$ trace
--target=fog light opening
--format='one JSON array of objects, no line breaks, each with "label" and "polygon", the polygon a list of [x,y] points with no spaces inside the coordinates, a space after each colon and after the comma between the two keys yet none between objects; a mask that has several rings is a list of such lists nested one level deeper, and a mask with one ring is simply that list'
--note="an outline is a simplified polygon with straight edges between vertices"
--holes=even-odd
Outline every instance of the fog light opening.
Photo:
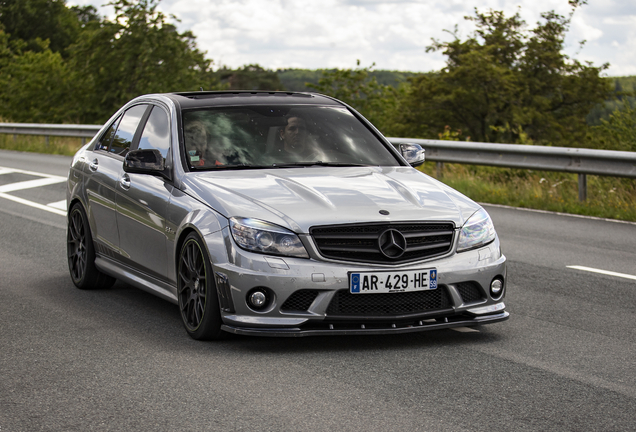
[{"label": "fog light opening", "polygon": [[251,309],[259,311],[265,309],[269,305],[270,301],[270,297],[267,289],[259,287],[251,290],[248,294],[246,299],[248,305]]},{"label": "fog light opening", "polygon": [[502,278],[500,277],[496,277],[496,278],[492,280],[490,287],[490,293],[492,298],[494,299],[498,299],[502,297],[504,289],[504,283]]}]

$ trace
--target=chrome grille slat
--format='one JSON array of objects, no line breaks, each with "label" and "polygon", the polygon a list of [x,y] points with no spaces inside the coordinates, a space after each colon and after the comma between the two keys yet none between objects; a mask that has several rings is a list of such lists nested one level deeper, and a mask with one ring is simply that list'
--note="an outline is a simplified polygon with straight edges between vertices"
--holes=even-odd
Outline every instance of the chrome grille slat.
[{"label": "chrome grille slat", "polygon": [[336,234],[320,235],[320,238],[325,239],[339,239],[346,238],[350,239],[367,240],[373,240],[377,238],[377,236],[375,233],[365,234],[357,234],[352,234],[344,235],[340,234]]},{"label": "chrome grille slat", "polygon": [[442,243],[437,243],[430,245],[415,246],[411,246],[407,247],[407,251],[419,251],[432,249],[437,248],[446,247],[450,246],[450,242],[440,242]]},{"label": "chrome grille slat", "polygon": [[453,231],[443,231],[441,232],[417,233],[403,233],[405,237],[405,238],[409,239],[410,238],[425,237],[429,237],[441,235],[451,235],[452,237]]}]

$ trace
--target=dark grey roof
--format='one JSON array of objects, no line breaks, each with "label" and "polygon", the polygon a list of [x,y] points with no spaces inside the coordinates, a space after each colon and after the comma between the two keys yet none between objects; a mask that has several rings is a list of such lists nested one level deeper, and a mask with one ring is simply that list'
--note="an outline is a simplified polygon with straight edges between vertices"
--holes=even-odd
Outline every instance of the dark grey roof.
[{"label": "dark grey roof", "polygon": [[183,108],[189,108],[219,106],[248,105],[261,105],[265,104],[280,105],[329,105],[342,106],[338,101],[329,97],[319,94],[295,92],[267,91],[204,91],[200,92],[185,92],[164,94],[170,98]]}]

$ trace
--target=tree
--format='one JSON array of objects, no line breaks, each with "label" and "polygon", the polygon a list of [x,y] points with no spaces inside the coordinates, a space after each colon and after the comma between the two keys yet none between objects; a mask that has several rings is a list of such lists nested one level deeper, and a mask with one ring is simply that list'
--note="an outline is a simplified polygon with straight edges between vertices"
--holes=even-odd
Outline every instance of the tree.
[{"label": "tree", "polygon": [[68,95],[72,93],[73,86],[72,75],[60,53],[52,52],[44,42],[39,51],[28,51],[20,55],[7,54],[6,41],[2,43],[2,31],[0,31],[0,49],[5,55],[0,54],[0,84],[0,115],[3,119],[19,122],[50,123],[72,123],[78,120],[78,107],[74,105]]},{"label": "tree", "polygon": [[608,119],[600,119],[601,125],[592,127],[591,133],[588,138],[592,141],[593,147],[615,150],[630,151],[636,152],[636,104],[631,104],[629,100],[625,98],[620,107],[610,114]]},{"label": "tree", "polygon": [[285,89],[281,82],[277,73],[273,71],[265,69],[257,64],[249,64],[235,70],[227,68],[221,68],[216,73],[220,78],[222,83],[228,86],[233,90],[268,90],[273,91]]},{"label": "tree", "polygon": [[336,98],[350,105],[363,115],[385,134],[391,135],[395,129],[389,120],[396,117],[392,113],[398,103],[400,90],[390,86],[379,84],[376,78],[369,75],[374,65],[368,67],[360,68],[360,63],[358,59],[356,69],[336,69],[323,71],[322,75],[317,84],[307,83],[307,87]]},{"label": "tree", "polygon": [[476,30],[468,39],[462,40],[453,32],[454,39],[448,43],[434,40],[428,51],[441,50],[447,58],[447,66],[437,73],[413,78],[401,112],[401,123],[407,125],[404,132],[410,136],[435,137],[446,126],[461,130],[474,141],[497,142],[511,142],[530,141],[538,144],[577,145],[584,138],[586,130],[585,118],[595,104],[603,102],[612,91],[607,81],[599,75],[608,65],[597,67],[569,59],[562,51],[564,38],[572,15],[566,18],[552,12],[542,13],[542,22],[528,32],[518,12],[510,18],[499,11],[484,13],[475,10],[475,16],[466,18],[476,23]]},{"label": "tree", "polygon": [[70,64],[76,75],[81,107],[85,108],[81,122],[103,122],[125,102],[141,94],[176,91],[194,91],[201,87],[207,90],[216,88],[219,84],[211,69],[212,61],[205,58],[205,53],[197,49],[194,35],[188,31],[179,33],[174,25],[168,22],[166,16],[157,10],[158,0],[116,0],[109,4],[115,7],[116,16],[113,21],[106,20],[98,21],[88,20],[77,43],[69,49],[71,55]]},{"label": "tree", "polygon": [[[54,52],[65,54],[65,50],[76,40],[80,30],[80,26],[76,14],[65,6],[65,0],[0,0],[0,22],[12,40],[21,40],[25,43],[24,50],[35,51],[42,51],[44,46]],[[48,44],[41,43],[48,39]]]}]

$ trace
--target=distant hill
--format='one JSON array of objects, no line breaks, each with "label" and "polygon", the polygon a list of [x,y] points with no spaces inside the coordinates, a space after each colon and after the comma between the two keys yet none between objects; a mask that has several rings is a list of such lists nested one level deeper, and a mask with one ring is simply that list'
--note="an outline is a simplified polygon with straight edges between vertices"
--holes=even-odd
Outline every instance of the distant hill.
[{"label": "distant hill", "polygon": [[[291,91],[307,91],[311,90],[305,83],[317,84],[323,73],[326,69],[311,70],[307,69],[279,69],[276,72],[285,89]],[[419,75],[420,73],[384,70],[375,70],[370,72],[370,76],[375,77],[379,84],[397,87],[402,82],[406,81],[407,78]]]}]

